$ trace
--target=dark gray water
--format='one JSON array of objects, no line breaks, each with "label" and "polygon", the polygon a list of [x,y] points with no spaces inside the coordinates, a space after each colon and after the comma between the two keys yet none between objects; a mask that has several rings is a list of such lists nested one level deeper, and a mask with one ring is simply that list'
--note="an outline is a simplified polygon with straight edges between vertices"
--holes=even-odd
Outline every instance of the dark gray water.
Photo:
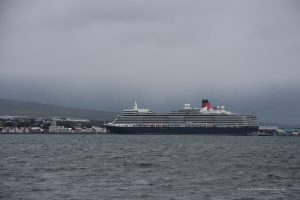
[{"label": "dark gray water", "polygon": [[159,135],[154,136],[112,135],[30,135],[0,135],[0,198],[5,199],[103,199],[255,199],[300,199],[300,137],[251,137],[223,136],[171,135],[167,136]]}]

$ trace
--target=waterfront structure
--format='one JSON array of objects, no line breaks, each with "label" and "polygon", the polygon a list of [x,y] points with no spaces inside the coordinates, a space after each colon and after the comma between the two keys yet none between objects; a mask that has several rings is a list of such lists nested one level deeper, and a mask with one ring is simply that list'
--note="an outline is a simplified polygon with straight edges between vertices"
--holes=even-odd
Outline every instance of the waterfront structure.
[{"label": "waterfront structure", "polygon": [[72,129],[70,128],[66,128],[63,126],[49,126],[49,133],[71,133]]},{"label": "waterfront structure", "polygon": [[18,128],[19,127],[3,127],[1,128],[0,126],[0,132],[3,133],[27,133],[31,132],[31,128],[26,127],[22,127]]},{"label": "waterfront structure", "polygon": [[192,108],[190,104],[185,104],[184,107],[176,111],[165,113],[155,113],[148,109],[139,109],[135,101],[134,105],[132,109],[125,109],[122,114],[118,116],[114,121],[103,125],[107,128],[108,132],[114,133],[127,134],[213,134],[246,135],[258,131],[258,124],[256,115],[242,115],[230,112],[225,110],[224,106],[219,106],[213,107],[208,100],[203,100],[201,108]]},{"label": "waterfront structure", "polygon": [[282,129],[277,126],[269,126],[263,125],[265,126],[259,126],[259,128],[258,135],[261,136],[266,136],[281,135],[286,135],[286,132]]}]

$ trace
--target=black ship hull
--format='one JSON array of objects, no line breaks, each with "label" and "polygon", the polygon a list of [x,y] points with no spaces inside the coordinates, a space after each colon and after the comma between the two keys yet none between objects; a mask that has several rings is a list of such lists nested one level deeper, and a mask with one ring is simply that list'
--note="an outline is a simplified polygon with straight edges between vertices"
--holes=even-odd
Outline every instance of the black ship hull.
[{"label": "black ship hull", "polygon": [[106,128],[109,133],[122,134],[140,134],[138,135],[146,134],[153,135],[158,134],[162,135],[173,134],[194,134],[215,135],[241,135],[239,136],[247,135],[258,132],[258,127],[254,126],[255,127],[126,127],[110,126],[106,126]]}]

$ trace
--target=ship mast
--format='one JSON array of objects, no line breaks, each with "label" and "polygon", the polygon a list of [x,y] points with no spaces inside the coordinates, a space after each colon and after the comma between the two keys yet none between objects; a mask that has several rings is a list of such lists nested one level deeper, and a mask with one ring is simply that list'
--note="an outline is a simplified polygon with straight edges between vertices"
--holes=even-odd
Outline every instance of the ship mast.
[{"label": "ship mast", "polygon": [[137,102],[135,101],[134,105],[133,110],[138,110]]}]

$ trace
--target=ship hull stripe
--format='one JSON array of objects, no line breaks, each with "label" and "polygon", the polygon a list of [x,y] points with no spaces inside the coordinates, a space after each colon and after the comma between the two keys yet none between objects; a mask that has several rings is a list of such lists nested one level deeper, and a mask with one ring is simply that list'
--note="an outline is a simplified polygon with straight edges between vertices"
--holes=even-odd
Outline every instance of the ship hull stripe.
[{"label": "ship hull stripe", "polygon": [[124,127],[110,126],[106,126],[108,132],[118,134],[152,134],[150,135],[158,134],[162,135],[163,134],[196,134],[217,135],[246,135],[257,132],[258,131],[258,127],[236,127],[238,128],[228,127],[196,127]]}]

